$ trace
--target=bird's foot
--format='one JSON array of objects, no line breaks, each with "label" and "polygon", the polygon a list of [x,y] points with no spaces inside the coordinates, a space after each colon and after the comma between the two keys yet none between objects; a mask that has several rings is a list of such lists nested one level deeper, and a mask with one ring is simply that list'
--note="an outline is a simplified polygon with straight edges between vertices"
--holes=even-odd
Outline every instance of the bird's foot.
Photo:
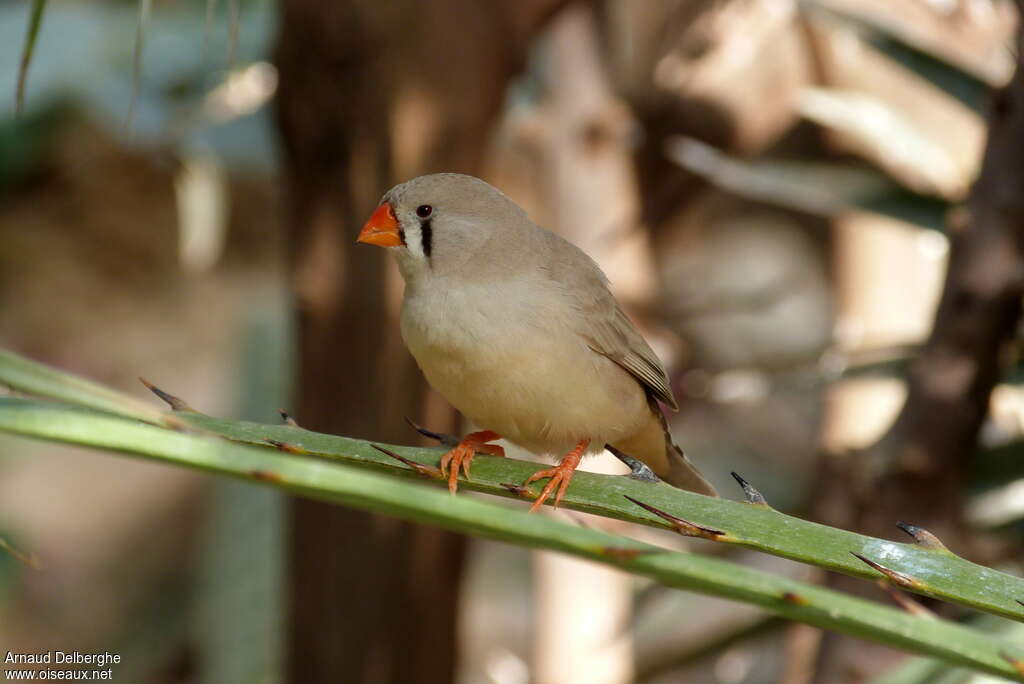
[{"label": "bird's foot", "polygon": [[524,486],[540,479],[551,478],[530,507],[530,512],[534,512],[540,508],[557,485],[558,489],[553,504],[556,509],[568,487],[574,473],[581,460],[583,454],[590,443],[590,439],[584,439],[579,442],[569,453],[565,455],[557,466],[536,472],[524,482]]},{"label": "bird's foot", "polygon": [[499,434],[489,430],[485,430],[468,434],[453,448],[442,456],[440,464],[441,474],[447,476],[449,490],[452,494],[456,493],[458,486],[458,475],[461,467],[468,481],[470,477],[470,464],[477,451],[501,457],[506,456],[502,446],[487,443],[500,438]]}]

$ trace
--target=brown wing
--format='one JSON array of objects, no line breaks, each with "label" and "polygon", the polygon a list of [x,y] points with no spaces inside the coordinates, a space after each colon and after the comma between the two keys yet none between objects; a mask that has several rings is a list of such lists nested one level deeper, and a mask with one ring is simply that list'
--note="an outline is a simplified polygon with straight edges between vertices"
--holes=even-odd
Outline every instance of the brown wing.
[{"label": "brown wing", "polygon": [[656,355],[623,311],[609,289],[607,279],[595,262],[579,248],[543,228],[532,235],[539,241],[535,253],[543,254],[540,267],[562,290],[580,316],[576,328],[592,350],[612,360],[638,380],[655,398],[678,411],[678,406],[670,388],[666,370]]},{"label": "brown wing", "polygon": [[653,396],[673,409],[678,411],[678,405],[672,393],[666,371],[656,355],[614,299],[609,292],[607,296],[610,304],[605,312],[597,312],[589,321],[587,340],[591,349],[615,362],[636,378]]}]

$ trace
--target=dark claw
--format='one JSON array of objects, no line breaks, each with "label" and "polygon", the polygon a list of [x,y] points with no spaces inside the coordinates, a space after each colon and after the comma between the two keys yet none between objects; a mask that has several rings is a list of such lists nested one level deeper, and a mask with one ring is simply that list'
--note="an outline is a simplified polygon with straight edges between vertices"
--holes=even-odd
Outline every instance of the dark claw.
[{"label": "dark claw", "polygon": [[744,493],[747,503],[757,505],[769,506],[764,496],[747,481],[736,472],[731,472],[732,477],[739,483]]},{"label": "dark claw", "polygon": [[277,409],[282,419],[285,424],[294,427],[300,427],[294,419],[283,409]]},{"label": "dark claw", "polygon": [[416,431],[422,435],[437,441],[442,445],[449,448],[453,448],[460,443],[460,439],[455,436],[443,433],[434,432],[419,425],[408,417],[404,417],[405,421]]},{"label": "dark claw", "polygon": [[375,444],[371,444],[372,447],[408,466],[422,476],[432,479],[443,479],[443,475],[439,469],[428,466],[418,463],[400,455],[395,452]]},{"label": "dark claw", "polygon": [[195,411],[184,400],[168,393],[162,390],[140,376],[139,381],[158,397],[169,405],[173,411]]},{"label": "dark claw", "polygon": [[857,553],[851,551],[851,554],[881,574],[895,585],[905,588],[919,590],[923,588],[923,584],[918,580],[912,577],[888,568]]},{"label": "dark claw", "polygon": [[647,464],[623,452],[610,444],[606,444],[605,448],[629,468],[631,472],[629,477],[639,480],[649,482],[659,482],[660,480]]},{"label": "dark claw", "polygon": [[637,500],[627,495],[624,495],[626,499],[637,505],[669,522],[677,532],[685,536],[701,538],[716,541],[725,536],[725,532],[700,525],[686,520],[673,515],[655,507]]},{"label": "dark claw", "polygon": [[925,529],[905,522],[900,521],[895,524],[902,530],[912,537],[920,547],[930,550],[934,550],[949,551],[938,537]]}]

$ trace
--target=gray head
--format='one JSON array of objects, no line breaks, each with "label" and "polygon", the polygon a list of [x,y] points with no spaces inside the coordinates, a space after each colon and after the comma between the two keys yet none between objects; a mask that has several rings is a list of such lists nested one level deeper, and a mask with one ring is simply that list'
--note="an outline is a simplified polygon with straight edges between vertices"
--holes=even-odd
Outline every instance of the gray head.
[{"label": "gray head", "polygon": [[[358,241],[390,247],[407,282],[423,275],[447,275],[463,269],[470,260],[474,260],[474,271],[491,264],[509,266],[501,256],[506,254],[511,242],[521,239],[525,227],[533,227],[524,211],[497,189],[478,178],[462,174],[442,173],[418,177],[391,189],[382,197],[381,204],[363,229]],[[492,253],[498,256],[487,259],[478,258]]]}]

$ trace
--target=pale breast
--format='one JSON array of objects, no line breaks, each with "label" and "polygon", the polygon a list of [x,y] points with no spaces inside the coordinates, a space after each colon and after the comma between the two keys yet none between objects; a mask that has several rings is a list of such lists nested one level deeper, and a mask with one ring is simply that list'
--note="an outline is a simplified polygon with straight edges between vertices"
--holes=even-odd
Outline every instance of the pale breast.
[{"label": "pale breast", "polygon": [[635,431],[649,412],[641,386],[616,364],[590,350],[583,338],[572,329],[571,313],[549,300],[538,310],[536,297],[515,289],[523,286],[511,282],[507,287],[488,286],[482,293],[471,288],[407,294],[402,313],[402,332],[404,340],[431,385],[456,408],[482,428],[494,430],[512,442],[538,453],[564,453],[582,438],[591,438],[595,450]]}]

